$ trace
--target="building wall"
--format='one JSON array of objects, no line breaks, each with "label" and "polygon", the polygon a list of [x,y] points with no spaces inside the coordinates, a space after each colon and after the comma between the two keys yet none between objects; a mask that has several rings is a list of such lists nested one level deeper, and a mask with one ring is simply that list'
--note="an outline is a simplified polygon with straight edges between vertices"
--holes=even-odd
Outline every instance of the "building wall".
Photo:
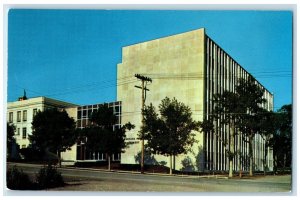
[{"label": "building wall", "polygon": [[[206,35],[206,80],[205,82],[206,86],[205,117],[208,119],[212,112],[214,105],[212,101],[214,93],[215,94],[221,93],[226,90],[233,92],[235,92],[235,88],[240,78],[246,79],[251,75],[242,67],[216,43]],[[229,126],[221,125],[219,120],[215,121],[216,134],[209,134],[205,135],[205,154],[206,160],[205,165],[205,169],[210,170],[229,170],[229,161],[226,155],[225,147],[223,145],[221,141],[225,140],[229,141],[230,135],[230,131]],[[255,170],[263,170],[263,159],[265,150],[267,151],[267,161],[269,169],[273,169],[272,153],[271,149],[265,149],[265,141],[260,135],[256,135],[254,139],[254,158]],[[239,133],[234,139],[235,147],[235,151],[241,150],[241,159],[244,164],[241,167],[242,170],[248,170],[247,156],[249,155],[249,146],[243,135]],[[273,110],[273,95],[258,82],[256,83],[264,89],[264,97],[267,101],[262,107],[270,111]],[[234,170],[239,170],[239,163],[238,165],[239,156],[235,155],[233,162]],[[217,139],[216,135],[220,136]]]},{"label": "building wall", "polygon": [[[77,146],[76,142],[69,150],[65,150],[67,151],[61,153],[61,158],[63,162],[62,164],[66,164],[67,165],[75,162],[76,160]],[[64,109],[67,113],[69,117],[74,119],[74,122],[78,121],[77,120],[77,107],[69,107]]]},{"label": "building wall", "polygon": [[[191,108],[195,120],[201,121],[203,117],[204,79],[204,42],[205,36],[204,29],[197,30],[154,40],[133,45],[122,48],[122,63],[118,64],[117,75],[118,82],[117,91],[117,100],[122,102],[122,124],[130,122],[136,125],[135,129],[127,133],[127,141],[131,145],[121,157],[121,163],[132,164],[137,163],[135,158],[141,150],[141,143],[137,138],[141,123],[141,90],[134,86],[142,84],[133,75],[140,74],[152,78],[152,83],[147,85],[148,91],[146,97],[146,105],[153,104],[156,108],[167,95],[170,98],[175,97],[178,101],[183,102]],[[198,142],[193,147],[193,153],[188,155],[194,162],[200,148],[203,146],[203,135],[200,133],[196,133]],[[187,156],[183,155],[176,158],[176,170],[181,168],[181,160]],[[156,156],[157,161],[165,161],[169,165],[169,159],[163,156]]]},{"label": "building wall", "polygon": [[[151,91],[147,91],[146,106],[151,102],[157,108],[162,99],[166,97],[175,98],[189,106],[192,110],[194,119],[201,121],[206,118],[211,114],[213,107],[212,100],[214,94],[219,93],[225,90],[234,91],[239,78],[246,78],[250,74],[242,67],[220,47],[206,35],[204,29],[199,29],[188,32],[154,40],[133,45],[122,48],[122,63],[118,64],[117,71],[117,100],[122,102],[123,107],[122,116],[122,124],[129,121],[136,125],[136,129],[127,133],[127,140],[131,145],[122,156],[121,163],[132,164],[137,163],[136,156],[141,150],[141,143],[138,139],[138,134],[141,124],[141,90],[136,88],[135,85],[141,85],[140,81],[133,76],[136,74],[140,74],[150,78],[154,81],[146,86]],[[191,158],[196,170],[215,170],[220,171],[229,169],[229,161],[224,147],[214,134],[204,135],[198,132],[196,138],[198,141],[193,147],[191,153],[179,156],[175,159],[176,163],[176,169],[182,169],[181,161],[187,157]],[[265,148],[264,146],[265,142],[261,136],[255,136],[255,160],[256,170],[262,170],[262,161]],[[241,135],[235,136],[235,150],[241,150],[244,161],[243,170],[247,170],[248,143],[244,142]],[[221,126],[220,122],[216,121],[217,133],[224,140],[228,140],[230,134],[229,127]],[[265,95],[267,102],[264,107],[273,111],[273,96],[269,91],[265,90]],[[268,156],[269,169],[272,169],[272,150],[267,148]],[[154,156],[158,162],[165,161],[169,167],[169,159],[163,156]],[[238,162],[239,157],[235,155],[234,162],[234,169],[238,170]],[[256,82],[262,87],[260,83]]]},{"label": "building wall", "polygon": [[[8,102],[7,109],[7,121],[11,123],[13,123],[16,128],[15,132],[15,136],[17,144],[22,148],[27,148],[30,143],[28,138],[29,137],[27,136],[32,134],[32,126],[31,124],[33,119],[34,111],[34,110],[39,111],[44,111],[45,109],[52,108],[64,108],[70,106],[74,106],[74,104],[69,103],[57,100],[44,97],[37,97],[35,98],[30,98],[26,100],[12,102]],[[21,118],[19,122],[17,119],[17,113],[21,111]],[[25,112],[27,112],[27,119],[25,120],[24,121],[23,114]],[[11,112],[13,116],[13,120],[10,122],[10,114]],[[23,130],[26,129],[26,137],[25,134],[23,138]],[[19,130],[19,135],[18,133]]]}]

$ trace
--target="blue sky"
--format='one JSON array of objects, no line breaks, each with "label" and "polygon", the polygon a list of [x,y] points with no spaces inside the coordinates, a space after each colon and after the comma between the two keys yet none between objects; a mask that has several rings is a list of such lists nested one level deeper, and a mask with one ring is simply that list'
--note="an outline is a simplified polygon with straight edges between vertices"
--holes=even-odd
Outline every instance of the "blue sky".
[{"label": "blue sky", "polygon": [[264,85],[269,91],[274,93],[275,111],[283,105],[292,103],[292,13],[287,11],[168,11],[98,10],[33,10],[15,9],[9,11],[8,20],[8,101],[14,101],[23,94],[25,88],[28,97],[45,96],[82,105],[114,101],[116,100],[116,65],[121,62],[121,47],[145,41],[205,27],[206,33],[241,65]]}]

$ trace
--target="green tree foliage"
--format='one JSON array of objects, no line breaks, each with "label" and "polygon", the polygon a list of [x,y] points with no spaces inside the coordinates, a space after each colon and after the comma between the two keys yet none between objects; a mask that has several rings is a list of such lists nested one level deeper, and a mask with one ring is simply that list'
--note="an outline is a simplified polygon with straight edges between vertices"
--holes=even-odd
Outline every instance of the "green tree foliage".
[{"label": "green tree foliage", "polygon": [[65,185],[63,178],[60,172],[54,167],[50,164],[49,165],[44,167],[39,170],[38,174],[36,174],[35,179],[36,180],[31,180],[31,179],[28,174],[19,169],[15,166],[7,170],[7,187],[12,190],[41,190],[50,188],[61,187]]},{"label": "green tree foliage", "polygon": [[108,160],[108,168],[110,171],[110,158],[113,153],[118,153],[123,152],[126,147],[125,139],[126,135],[125,136],[126,131],[134,128],[134,124],[128,123],[119,128],[115,127],[113,130],[113,126],[116,122],[116,116],[113,111],[113,108],[109,108],[107,104],[102,104],[98,109],[98,110],[92,113],[91,118],[92,126],[80,130],[80,135],[81,139],[85,142],[86,147],[89,151],[96,152],[105,152],[107,156]]},{"label": "green tree foliage", "polygon": [[185,157],[181,162],[183,167],[180,169],[183,171],[192,172],[196,169],[195,168],[192,161],[190,157]]},{"label": "green tree foliage", "polygon": [[[219,121],[221,125],[228,125],[230,129],[229,142],[225,141],[227,140],[222,140],[220,135],[218,135],[216,131],[214,133],[223,146],[225,150],[226,154],[229,159],[229,177],[233,177],[233,161],[234,155],[238,152],[235,152],[234,143],[234,138],[237,134],[236,129],[236,123],[238,123],[240,115],[238,114],[242,112],[242,107],[240,103],[239,95],[235,93],[228,91],[224,91],[223,93],[214,95],[213,102],[214,107],[213,108],[213,115],[209,118],[215,120],[215,121]],[[207,125],[204,123],[202,123],[202,127]]]},{"label": "green tree foliage", "polygon": [[113,125],[116,124],[117,120],[117,118],[113,111],[113,109],[112,107],[108,107],[108,104],[104,104],[100,105],[97,111],[92,112],[91,116],[90,117],[92,122],[99,127],[101,127],[105,129],[112,129]]},{"label": "green tree foliage", "polygon": [[58,157],[59,163],[61,165],[60,159],[61,157],[61,152],[63,152],[70,148],[73,144],[74,145],[77,137],[75,133],[75,123],[73,119],[69,117],[66,111],[60,111],[56,109],[48,109],[42,112],[40,110],[33,119],[32,124],[32,135],[29,136],[29,139],[34,147],[41,150],[49,151],[53,153],[56,153]]},{"label": "green tree foliage", "polygon": [[276,122],[274,124],[276,129],[274,134],[272,138],[270,140],[270,146],[273,147],[274,163],[274,170],[275,174],[278,170],[278,169],[285,170],[285,168],[291,168],[292,160],[292,106],[293,105],[289,104],[281,107],[275,114],[276,118]]},{"label": "green tree foliage", "polygon": [[53,188],[58,187],[63,187],[65,184],[63,178],[61,174],[56,168],[49,164],[48,166],[41,168],[36,176],[36,181],[39,189]]},{"label": "green tree foliage", "polygon": [[272,111],[262,110],[262,112],[257,114],[260,116],[260,121],[258,125],[260,128],[259,130],[261,135],[265,141],[264,148],[265,148],[263,161],[264,167],[264,173],[265,175],[268,170],[267,166],[267,162],[268,148],[272,146],[272,139],[276,133],[277,127],[277,114]]},{"label": "green tree foliage", "polygon": [[[237,152],[234,151],[234,138],[236,134],[243,134],[249,144],[250,175],[253,176],[253,141],[255,134],[260,134],[270,139],[271,126],[269,126],[272,114],[261,107],[267,101],[263,97],[264,91],[251,75],[246,79],[239,79],[234,92],[226,91],[214,95],[213,102],[214,105],[212,114],[207,121],[202,123],[206,132],[215,134],[221,142],[226,150],[229,161],[229,177],[232,177],[232,167],[233,157]],[[221,125],[225,125],[229,127],[230,131],[229,143],[226,141],[222,141],[219,136],[215,131],[211,131],[211,124],[216,124],[214,121],[219,121]],[[239,165],[241,167],[241,156],[240,156]]]},{"label": "green tree foliage", "polygon": [[200,122],[197,122],[192,119],[192,113],[189,107],[178,101],[174,98],[172,100],[166,97],[159,106],[159,115],[156,111],[153,105],[151,104],[147,106],[142,110],[143,114],[143,120],[144,122],[140,132],[140,138],[143,134],[145,140],[147,140],[147,148],[154,154],[158,154],[165,155],[170,157],[170,174],[172,174],[172,157],[180,154],[187,153],[192,145],[195,141],[194,136],[196,135],[191,131],[199,131],[200,127]]},{"label": "green tree foliage", "polygon": [[254,166],[253,157],[253,141],[255,134],[262,134],[264,129],[263,123],[261,123],[263,117],[266,112],[267,111],[261,107],[267,100],[263,97],[264,89],[258,85],[258,84],[252,76],[250,76],[246,79],[240,79],[238,84],[236,87],[236,93],[238,94],[241,107],[241,113],[240,117],[241,119],[238,124],[239,129],[246,137],[249,144],[249,156],[250,162],[249,175],[253,177],[253,164]]},{"label": "green tree foliage", "polygon": [[11,189],[12,190],[27,190],[32,189],[32,184],[33,184],[28,175],[21,170],[17,169],[15,165],[12,169],[8,169],[6,173],[7,183],[7,188]]},{"label": "green tree foliage", "polygon": [[7,123],[7,158],[11,158],[14,145],[16,145],[16,141],[14,137],[15,127],[13,124],[9,123]]}]

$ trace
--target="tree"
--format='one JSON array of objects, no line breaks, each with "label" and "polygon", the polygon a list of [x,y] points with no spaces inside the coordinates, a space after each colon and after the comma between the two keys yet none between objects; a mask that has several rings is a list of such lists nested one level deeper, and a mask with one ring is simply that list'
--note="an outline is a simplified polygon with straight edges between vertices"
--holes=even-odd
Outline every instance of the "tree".
[{"label": "tree", "polygon": [[[233,160],[233,156],[238,152],[234,152],[234,138],[237,133],[244,135],[246,139],[245,141],[249,143],[250,175],[251,177],[253,174],[253,141],[255,134],[266,135],[269,130],[270,132],[270,127],[266,127],[266,125],[270,119],[270,115],[266,112],[268,111],[263,108],[263,104],[267,101],[263,97],[264,91],[255,80],[251,75],[246,79],[239,78],[238,83],[235,87],[235,91],[231,92],[226,90],[221,93],[214,95],[213,101],[214,105],[212,114],[209,118],[210,123],[213,123],[213,121],[219,121],[221,125],[225,125],[230,128],[229,145],[226,141],[222,141],[215,131],[214,133],[221,142],[226,150],[227,154],[229,158],[229,177],[232,177],[233,165],[232,167]],[[241,156],[239,156],[239,160],[240,176],[241,178]],[[208,131],[211,133],[213,131]]]},{"label": "tree", "polygon": [[262,87],[260,87],[253,77],[250,76],[246,79],[239,79],[239,83],[236,87],[236,93],[238,94],[241,107],[241,116],[240,114],[241,119],[238,124],[239,130],[246,136],[247,140],[246,140],[249,144],[249,158],[250,162],[249,175],[253,177],[253,164],[254,166],[253,157],[253,141],[255,134],[261,134],[263,127],[261,121],[262,115],[266,110],[261,106],[267,101],[263,97],[264,91]]},{"label": "tree", "polygon": [[73,119],[69,117],[66,111],[60,111],[56,109],[47,109],[47,110],[38,112],[33,119],[32,124],[32,135],[29,135],[29,139],[33,146],[38,149],[52,152],[57,154],[58,159],[59,163],[59,166],[61,166],[61,152],[63,152],[70,148],[73,144],[74,145],[77,137],[75,133],[75,123]]},{"label": "tree", "polygon": [[131,123],[127,123],[119,128],[119,127],[112,128],[116,121],[116,117],[114,113],[112,108],[108,107],[107,103],[99,106],[98,110],[93,112],[91,116],[91,120],[92,124],[90,127],[85,128],[81,130],[81,136],[85,141],[86,147],[89,151],[96,152],[105,152],[108,160],[108,170],[111,170],[111,155],[114,153],[118,153],[123,152],[126,147],[125,139],[126,135],[125,136],[126,131],[135,128]]},{"label": "tree", "polygon": [[236,123],[238,123],[242,109],[239,98],[238,94],[226,90],[223,93],[219,94],[215,94],[213,100],[213,106],[214,104],[212,115],[210,118],[220,122],[220,125],[224,125],[230,127],[229,144],[225,139],[225,141],[220,139],[222,138],[215,131],[214,133],[225,149],[226,154],[229,159],[229,177],[233,177],[233,160],[234,156],[236,153],[234,150],[234,138],[237,134],[236,129]]},{"label": "tree", "polygon": [[278,123],[278,119],[277,114],[272,111],[268,111],[264,110],[260,115],[261,117],[259,126],[261,127],[260,134],[264,139],[265,140],[264,147],[265,148],[263,161],[264,169],[264,175],[266,174],[267,168],[267,162],[268,148],[272,146],[272,140],[274,137],[276,133]]},{"label": "tree", "polygon": [[144,139],[147,140],[147,148],[154,154],[158,154],[168,156],[170,157],[170,174],[172,174],[172,158],[180,154],[187,153],[192,145],[195,141],[194,136],[196,135],[191,131],[199,131],[200,127],[200,122],[194,121],[192,118],[192,113],[189,107],[178,101],[174,98],[172,100],[166,97],[159,106],[159,116],[152,104],[146,107],[142,110],[144,123],[140,131],[140,137],[144,134]]},{"label": "tree", "polygon": [[291,167],[292,157],[292,106],[293,105],[289,104],[281,107],[275,114],[276,118],[276,122],[275,124],[276,129],[274,134],[270,141],[270,145],[273,149],[274,161],[274,172],[276,173],[279,167],[283,170],[287,167]]},{"label": "tree", "polygon": [[15,127],[13,124],[9,123],[7,123],[7,158],[11,158],[13,152],[13,148],[15,144],[16,146],[16,141],[14,137]]}]

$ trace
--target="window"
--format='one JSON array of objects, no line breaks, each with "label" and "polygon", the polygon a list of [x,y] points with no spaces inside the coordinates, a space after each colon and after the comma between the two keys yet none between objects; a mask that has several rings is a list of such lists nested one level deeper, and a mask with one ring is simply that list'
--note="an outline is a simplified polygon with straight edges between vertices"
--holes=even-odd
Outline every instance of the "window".
[{"label": "window", "polygon": [[27,121],[27,110],[24,110],[23,113],[23,121]]},{"label": "window", "polygon": [[82,118],[86,118],[87,116],[87,110],[83,110],[82,117]]},{"label": "window", "polygon": [[17,114],[17,122],[21,122],[21,111],[18,111]]},{"label": "window", "polygon": [[88,111],[88,115],[87,118],[91,118],[92,110],[93,109],[89,109]]},{"label": "window", "polygon": [[81,119],[82,115],[81,117],[81,110],[78,110],[77,115],[77,119]]},{"label": "window", "polygon": [[120,111],[120,107],[119,106],[115,106],[114,109],[115,109],[114,113],[119,113]]},{"label": "window", "polygon": [[17,135],[20,135],[20,128],[17,128]]},{"label": "window", "polygon": [[23,127],[22,138],[25,139],[26,139],[27,135],[27,131],[26,126],[24,129]]},{"label": "window", "polygon": [[9,122],[12,123],[13,121],[13,112],[10,112],[9,115]]},{"label": "window", "polygon": [[33,118],[37,113],[37,109],[33,109]]}]

